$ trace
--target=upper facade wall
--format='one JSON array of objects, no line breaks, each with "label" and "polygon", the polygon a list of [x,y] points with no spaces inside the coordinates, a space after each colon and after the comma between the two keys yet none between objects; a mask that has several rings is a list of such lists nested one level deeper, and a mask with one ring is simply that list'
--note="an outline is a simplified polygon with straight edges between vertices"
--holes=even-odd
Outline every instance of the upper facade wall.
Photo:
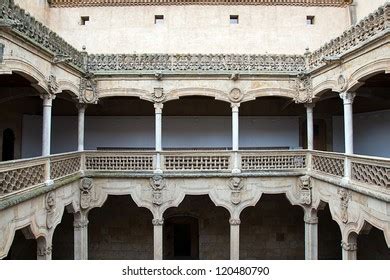
[{"label": "upper facade wall", "polygon": [[[327,41],[341,34],[349,25],[348,9],[339,7],[263,6],[141,6],[107,7],[55,8],[50,8],[50,27],[70,43],[80,50],[84,44],[89,53],[234,53],[265,53],[288,54],[303,54],[307,46],[312,50],[319,47]],[[164,15],[164,24],[155,25],[155,15]],[[239,24],[230,24],[230,15],[239,15]],[[90,20],[86,25],[80,25],[80,16],[89,16]],[[314,25],[307,25],[306,16],[315,16]]]},{"label": "upper facade wall", "polygon": [[385,0],[354,0],[354,1],[356,8],[356,13],[357,19],[358,21],[362,19],[370,13],[377,9],[377,8],[382,5],[387,1]]},{"label": "upper facade wall", "polygon": [[16,4],[20,7],[25,10],[33,16],[39,21],[45,24],[46,25],[48,24],[49,12],[49,6],[47,0],[14,0],[15,5]]}]

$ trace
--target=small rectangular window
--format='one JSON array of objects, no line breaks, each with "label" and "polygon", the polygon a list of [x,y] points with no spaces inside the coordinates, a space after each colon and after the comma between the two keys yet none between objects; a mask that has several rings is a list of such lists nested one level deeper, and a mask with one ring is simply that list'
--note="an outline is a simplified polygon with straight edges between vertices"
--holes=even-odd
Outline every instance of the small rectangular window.
[{"label": "small rectangular window", "polygon": [[306,21],[307,25],[314,25],[314,22],[315,16],[307,16]]},{"label": "small rectangular window", "polygon": [[163,24],[164,22],[164,15],[155,15],[155,22],[153,23],[158,24]]},{"label": "small rectangular window", "polygon": [[238,24],[239,22],[239,16],[237,15],[230,15],[230,24]]},{"label": "small rectangular window", "polygon": [[86,25],[86,23],[90,20],[89,17],[90,16],[81,16],[80,24],[82,25]]}]

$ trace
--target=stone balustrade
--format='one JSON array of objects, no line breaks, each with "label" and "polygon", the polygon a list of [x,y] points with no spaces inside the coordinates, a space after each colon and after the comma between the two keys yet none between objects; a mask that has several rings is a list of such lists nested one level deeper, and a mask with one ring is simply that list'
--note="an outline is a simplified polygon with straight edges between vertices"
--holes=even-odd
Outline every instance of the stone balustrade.
[{"label": "stone balustrade", "polygon": [[[230,176],[234,168],[235,153],[230,151],[164,151],[160,153],[140,151],[95,151],[77,152],[38,158],[20,160],[0,163],[0,198],[3,197],[56,183],[64,179],[78,180],[81,176],[92,176],[103,173],[108,177],[115,174],[120,174],[124,175],[137,173],[147,177],[153,176],[157,166],[160,166],[164,174],[170,174],[179,177],[186,174],[194,174],[213,177],[221,175]],[[242,175],[234,173],[234,176],[251,176],[262,175],[277,177],[298,174],[318,175],[344,186],[342,181],[347,179],[347,183],[376,190],[382,193],[390,192],[390,160],[381,158],[361,156],[347,156],[343,154],[327,152],[299,150],[278,151],[238,151],[238,166]],[[160,165],[156,164],[159,159]]]}]

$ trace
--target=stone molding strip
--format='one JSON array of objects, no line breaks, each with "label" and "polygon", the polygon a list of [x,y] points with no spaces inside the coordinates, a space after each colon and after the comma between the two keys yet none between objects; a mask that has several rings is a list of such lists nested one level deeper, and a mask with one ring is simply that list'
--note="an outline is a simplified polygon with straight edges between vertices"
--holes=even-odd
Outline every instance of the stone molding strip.
[{"label": "stone molding strip", "polygon": [[163,5],[280,5],[303,6],[327,6],[344,7],[352,3],[352,0],[48,0],[50,7],[58,8],[61,7],[74,7],[97,6],[120,6]]}]

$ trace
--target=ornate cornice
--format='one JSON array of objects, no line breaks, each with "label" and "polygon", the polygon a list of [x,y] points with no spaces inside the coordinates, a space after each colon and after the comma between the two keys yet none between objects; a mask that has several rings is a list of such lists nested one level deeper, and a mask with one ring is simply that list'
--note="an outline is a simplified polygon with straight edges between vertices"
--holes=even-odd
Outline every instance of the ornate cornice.
[{"label": "ornate cornice", "polygon": [[97,6],[125,6],[158,5],[282,5],[305,6],[331,6],[342,7],[351,4],[352,0],[48,0],[51,7],[74,7]]}]

